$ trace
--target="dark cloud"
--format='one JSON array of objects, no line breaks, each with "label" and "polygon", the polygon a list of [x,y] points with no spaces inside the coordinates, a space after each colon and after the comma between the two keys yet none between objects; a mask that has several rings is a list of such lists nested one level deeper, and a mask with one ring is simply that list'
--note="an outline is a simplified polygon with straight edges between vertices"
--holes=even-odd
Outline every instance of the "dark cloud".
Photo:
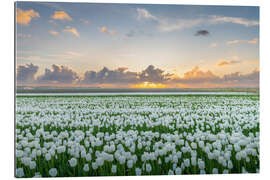
[{"label": "dark cloud", "polygon": [[238,83],[249,84],[259,84],[259,72],[258,70],[254,70],[253,72],[246,74],[242,74],[238,72],[233,73],[226,75],[223,76],[222,81],[223,82],[225,83],[228,82],[236,84]]},{"label": "dark cloud", "polygon": [[206,36],[210,35],[210,32],[206,30],[198,30],[195,34],[195,36]]},{"label": "dark cloud", "polygon": [[86,84],[90,84],[115,83],[135,83],[138,81],[136,72],[131,72],[126,70],[128,69],[124,67],[121,67],[115,70],[109,70],[108,68],[104,67],[102,70],[98,71],[89,71],[85,72],[83,80],[82,79],[81,83]]},{"label": "dark cloud", "polygon": [[97,71],[87,71],[84,75],[84,77],[81,83],[86,84],[94,84],[101,83],[99,84],[106,83],[104,84],[113,83],[124,84],[137,83],[146,82],[144,81],[160,83],[167,82],[172,74],[166,73],[168,74],[164,74],[164,71],[158,68],[156,68],[152,65],[149,65],[146,69],[141,72],[135,72],[127,71],[127,68],[123,67],[121,67],[115,70],[111,70],[105,67],[101,70],[96,72]]},{"label": "dark cloud", "polygon": [[17,71],[17,81],[19,82],[30,83],[34,81],[34,76],[37,72],[39,67],[34,65],[31,63],[32,64],[20,65],[18,66]]},{"label": "dark cloud", "polygon": [[66,66],[61,66],[53,64],[52,67],[52,69],[45,69],[45,73],[37,78],[37,81],[40,83],[71,83],[77,80],[78,78],[78,76],[76,72],[75,72],[70,68]]},{"label": "dark cloud", "polygon": [[172,76],[172,74],[166,73],[168,74],[164,74],[164,71],[158,68],[156,68],[152,65],[149,65],[148,67],[139,74],[139,77],[140,81],[144,82],[144,81],[160,83],[165,82],[169,80],[170,80],[170,76]]}]

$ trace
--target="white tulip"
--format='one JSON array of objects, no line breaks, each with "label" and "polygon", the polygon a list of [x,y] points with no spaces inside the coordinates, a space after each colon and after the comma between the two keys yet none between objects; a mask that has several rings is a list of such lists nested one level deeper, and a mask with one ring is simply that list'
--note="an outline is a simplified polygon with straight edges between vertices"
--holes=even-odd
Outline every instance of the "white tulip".
[{"label": "white tulip", "polygon": [[92,169],[96,170],[97,168],[98,170],[98,166],[96,162],[93,162],[92,165]]},{"label": "white tulip", "polygon": [[77,164],[77,159],[75,158],[71,158],[69,161],[69,163],[71,167],[75,167]]},{"label": "white tulip", "polygon": [[41,172],[36,172],[34,176],[32,177],[35,178],[41,178],[42,177],[40,173]]},{"label": "white tulip", "polygon": [[205,170],[202,170],[201,168],[200,173],[201,174],[206,174]]},{"label": "white tulip", "polygon": [[36,162],[35,161],[31,161],[29,165],[30,169],[35,169],[36,167]]},{"label": "white tulip", "polygon": [[169,170],[168,173],[168,175],[174,175],[174,171],[173,170]]},{"label": "white tulip", "polygon": [[128,160],[127,162],[127,166],[129,169],[133,167],[133,160]]},{"label": "white tulip", "polygon": [[87,153],[85,157],[86,161],[89,161],[87,162],[91,161],[92,157],[91,154],[88,153],[88,155]]},{"label": "white tulip", "polygon": [[16,177],[19,177],[20,178],[24,176],[24,172],[23,168],[17,168],[16,171]]},{"label": "white tulip", "polygon": [[230,172],[226,169],[224,169],[223,172],[223,174],[228,174]]},{"label": "white tulip", "polygon": [[177,167],[175,171],[176,176],[177,175],[181,175],[182,173],[182,169],[178,167]]},{"label": "white tulip", "polygon": [[140,168],[136,168],[135,171],[137,176],[140,176],[142,172]]},{"label": "white tulip", "polygon": [[117,171],[117,166],[116,165],[112,165],[111,171],[114,175]]},{"label": "white tulip", "polygon": [[87,172],[89,171],[89,165],[87,164],[85,164],[83,168],[84,171]]},{"label": "white tulip", "polygon": [[45,155],[45,159],[48,161],[52,160],[51,159],[51,155],[52,154],[48,153]]},{"label": "white tulip", "polygon": [[218,169],[217,168],[213,168],[212,170],[212,174],[218,174]]},{"label": "white tulip", "polygon": [[148,172],[148,173],[152,171],[152,168],[150,164],[148,162],[146,165],[146,172]]},{"label": "white tulip", "polygon": [[55,168],[51,168],[49,171],[50,176],[55,177],[57,174],[57,169]]},{"label": "white tulip", "polygon": [[185,167],[189,167],[190,165],[190,160],[188,159],[184,159],[184,163]]}]

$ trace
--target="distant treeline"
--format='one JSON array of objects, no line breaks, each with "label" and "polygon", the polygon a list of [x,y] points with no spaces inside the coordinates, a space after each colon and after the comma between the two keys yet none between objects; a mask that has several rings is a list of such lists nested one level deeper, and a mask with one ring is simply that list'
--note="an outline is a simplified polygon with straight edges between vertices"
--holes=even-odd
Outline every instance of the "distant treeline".
[{"label": "distant treeline", "polygon": [[259,93],[259,88],[43,88],[37,87],[39,88],[18,88],[16,89],[16,93],[100,93],[104,92],[108,93],[113,92],[248,92]]}]

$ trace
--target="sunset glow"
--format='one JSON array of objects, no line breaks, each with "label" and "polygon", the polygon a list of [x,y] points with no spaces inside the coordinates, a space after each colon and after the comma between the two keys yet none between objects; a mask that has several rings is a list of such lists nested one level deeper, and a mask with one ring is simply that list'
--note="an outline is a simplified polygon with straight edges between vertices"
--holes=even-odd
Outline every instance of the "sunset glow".
[{"label": "sunset glow", "polygon": [[129,86],[132,88],[168,88],[168,86],[164,84],[156,83],[158,84],[154,83],[148,82],[144,82],[140,84],[136,84]]}]

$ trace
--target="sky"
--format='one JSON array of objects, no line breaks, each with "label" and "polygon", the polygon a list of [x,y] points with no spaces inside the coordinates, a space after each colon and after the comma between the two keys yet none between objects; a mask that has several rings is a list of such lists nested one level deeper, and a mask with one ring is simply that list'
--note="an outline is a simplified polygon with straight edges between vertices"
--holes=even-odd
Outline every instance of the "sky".
[{"label": "sky", "polygon": [[30,2],[16,2],[16,69],[17,85],[78,87],[125,88],[214,88],[249,87],[259,87],[259,7],[229,6],[202,6],[180,5],[117,4]]}]

